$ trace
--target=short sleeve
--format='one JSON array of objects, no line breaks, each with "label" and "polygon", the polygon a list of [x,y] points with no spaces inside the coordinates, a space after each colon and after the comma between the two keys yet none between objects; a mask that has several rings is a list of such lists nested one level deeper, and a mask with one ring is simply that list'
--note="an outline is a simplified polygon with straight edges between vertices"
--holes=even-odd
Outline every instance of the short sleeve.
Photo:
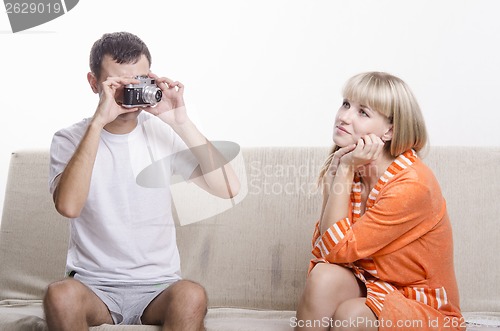
[{"label": "short sleeve", "polygon": [[56,178],[63,172],[66,166],[73,155],[83,135],[85,123],[83,120],[81,123],[76,124],[72,127],[67,129],[63,129],[55,133],[52,140],[50,150],[49,175],[49,192],[53,195],[57,184]]}]

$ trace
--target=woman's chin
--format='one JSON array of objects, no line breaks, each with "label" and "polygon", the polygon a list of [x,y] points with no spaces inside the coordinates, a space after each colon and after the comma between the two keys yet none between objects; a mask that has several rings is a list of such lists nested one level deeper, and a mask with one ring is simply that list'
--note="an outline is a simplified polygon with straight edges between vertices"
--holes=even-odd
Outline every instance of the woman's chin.
[{"label": "woman's chin", "polygon": [[355,142],[351,141],[353,139],[347,139],[344,137],[339,137],[335,135],[333,137],[333,141],[335,145],[341,148],[345,147],[354,143]]}]

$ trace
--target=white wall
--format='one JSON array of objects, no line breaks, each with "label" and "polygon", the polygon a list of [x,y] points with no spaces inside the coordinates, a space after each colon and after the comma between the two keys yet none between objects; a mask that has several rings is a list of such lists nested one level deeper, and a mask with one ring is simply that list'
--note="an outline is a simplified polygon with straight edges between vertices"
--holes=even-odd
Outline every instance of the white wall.
[{"label": "white wall", "polygon": [[350,0],[209,0],[160,1],[146,0],[80,0],[79,4],[66,15],[25,32],[12,34],[5,11],[0,12],[1,99],[0,162],[0,210],[3,202],[10,152],[25,148],[48,148],[54,131],[93,114],[98,99],[87,85],[88,55],[91,44],[105,32],[124,30],[136,33],[148,44],[153,55],[152,72],[182,81],[186,86],[186,101],[194,119],[210,139],[234,141],[243,146],[274,145],[330,145],[332,119],[340,103],[340,88],[347,78],[361,71],[374,70],[388,71],[401,77],[412,87],[421,104],[434,145],[500,145],[500,135],[498,131],[500,82],[500,36],[500,2],[496,0]]}]

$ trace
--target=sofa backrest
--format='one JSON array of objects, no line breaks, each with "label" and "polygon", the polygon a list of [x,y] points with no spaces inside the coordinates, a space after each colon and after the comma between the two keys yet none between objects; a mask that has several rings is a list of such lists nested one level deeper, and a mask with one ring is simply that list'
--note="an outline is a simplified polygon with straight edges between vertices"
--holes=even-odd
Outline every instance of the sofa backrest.
[{"label": "sofa backrest", "polygon": [[[316,175],[328,152],[326,147],[261,147],[243,149],[246,170],[248,194],[240,203],[225,212],[203,221],[177,228],[183,276],[205,285],[209,296],[210,306],[294,310],[304,285],[310,254],[310,242],[314,224],[318,216],[321,199],[315,185]],[[500,311],[500,292],[496,290],[500,272],[498,253],[500,246],[498,239],[499,230],[500,204],[490,200],[500,195],[500,183],[497,178],[500,174],[500,147],[433,147],[424,161],[432,168],[441,184],[453,226],[455,250],[455,265],[460,290],[462,310],[467,311]],[[63,277],[68,234],[67,221],[55,212],[47,184],[48,151],[20,151],[12,155],[0,233],[0,300],[41,299],[47,284]],[[201,201],[193,201],[193,208],[206,208]]]},{"label": "sofa backrest", "polygon": [[61,278],[64,274],[68,236],[69,234],[67,221],[55,211],[51,196],[48,190],[48,151],[27,150],[18,152],[12,154],[10,164],[3,210],[0,235],[0,300],[34,300],[41,299],[48,283]]},{"label": "sofa backrest", "polygon": [[[304,287],[311,253],[311,238],[320,209],[321,197],[316,184],[316,177],[329,148],[275,147],[243,149],[248,187],[247,197],[233,208],[212,218],[191,225],[178,228],[178,243],[181,254],[181,263],[184,276],[198,281],[206,286],[211,305],[284,310],[293,310]],[[201,205],[193,207],[205,208]]]},{"label": "sofa backrest", "polygon": [[453,228],[455,265],[456,274],[460,292],[461,307],[464,311],[479,312],[500,312],[500,260],[498,252],[500,251],[500,204],[496,199],[500,194],[500,147],[434,147],[424,160],[433,170],[440,183],[447,205]]}]

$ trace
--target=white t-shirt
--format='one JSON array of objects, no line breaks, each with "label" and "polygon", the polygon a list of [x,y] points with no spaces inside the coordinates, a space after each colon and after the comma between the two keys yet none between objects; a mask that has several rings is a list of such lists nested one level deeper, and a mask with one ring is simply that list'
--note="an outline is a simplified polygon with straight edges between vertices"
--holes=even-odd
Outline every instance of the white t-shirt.
[{"label": "white t-shirt", "polygon": [[[129,134],[117,135],[102,131],[91,180],[89,194],[85,205],[79,217],[70,220],[70,235],[67,262],[67,272],[75,272],[80,279],[94,282],[137,283],[152,284],[180,279],[180,261],[176,241],[175,225],[172,218],[170,189],[168,184],[172,175],[179,174],[188,179],[198,164],[193,155],[188,152],[176,153],[187,149],[186,145],[168,125],[146,112],[139,114],[137,127]],[[74,153],[90,122],[89,118],[55,133],[52,141],[49,180],[50,193],[55,191],[55,178],[62,172]],[[164,183],[161,188],[149,188],[138,185],[136,181],[137,175],[149,165],[158,160],[169,160],[161,163],[163,176],[157,180]]]}]

